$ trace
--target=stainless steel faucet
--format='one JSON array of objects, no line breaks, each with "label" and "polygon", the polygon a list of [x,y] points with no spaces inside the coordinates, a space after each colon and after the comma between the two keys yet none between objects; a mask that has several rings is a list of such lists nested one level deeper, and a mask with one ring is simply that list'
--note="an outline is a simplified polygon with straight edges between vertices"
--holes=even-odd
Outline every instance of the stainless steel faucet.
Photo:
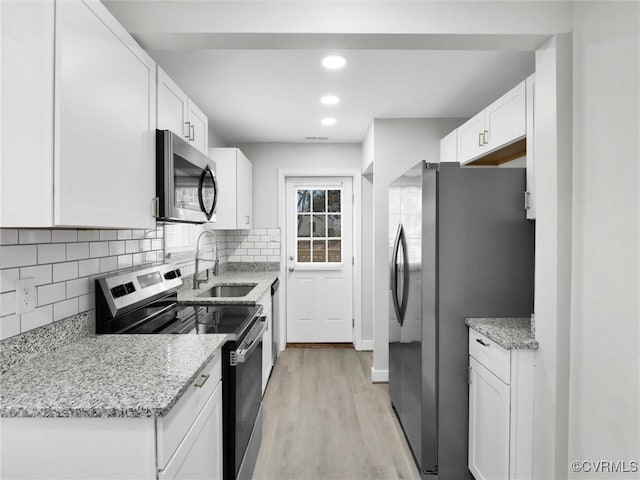
[{"label": "stainless steel faucet", "polygon": [[214,264],[212,270],[213,276],[217,276],[219,267],[218,249],[218,239],[210,230],[205,230],[198,236],[196,244],[195,266],[195,270],[193,284],[193,289],[198,289],[200,284],[209,280],[209,269],[205,269],[206,275],[206,279],[199,279],[199,264],[200,260],[213,261],[210,259],[200,258],[199,244],[201,239],[203,235],[207,234],[211,236],[214,240],[215,254],[213,262]]}]

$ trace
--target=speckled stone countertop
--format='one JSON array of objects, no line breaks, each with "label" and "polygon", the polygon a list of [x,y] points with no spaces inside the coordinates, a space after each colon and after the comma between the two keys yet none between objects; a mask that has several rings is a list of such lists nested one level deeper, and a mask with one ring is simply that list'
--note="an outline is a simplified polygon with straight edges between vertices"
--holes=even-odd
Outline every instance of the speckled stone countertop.
[{"label": "speckled stone countertop", "polygon": [[[196,305],[234,304],[247,305],[255,305],[279,275],[278,271],[239,271],[237,272],[226,272],[212,278],[206,284],[202,284],[198,290],[193,290],[191,280],[185,279],[184,286],[178,293],[178,302],[187,304]],[[245,284],[256,283],[256,287],[245,296],[241,297],[198,297],[201,293],[208,289],[221,284],[232,285]]]},{"label": "speckled stone countertop", "polygon": [[531,322],[530,318],[466,318],[465,322],[468,327],[484,335],[505,349],[538,349],[538,344],[533,335],[531,329]]},{"label": "speckled stone countertop", "polygon": [[225,341],[226,335],[207,334],[203,335],[105,335],[84,337],[75,342],[11,367],[1,375],[0,417],[154,417],[166,415],[218,351]]}]

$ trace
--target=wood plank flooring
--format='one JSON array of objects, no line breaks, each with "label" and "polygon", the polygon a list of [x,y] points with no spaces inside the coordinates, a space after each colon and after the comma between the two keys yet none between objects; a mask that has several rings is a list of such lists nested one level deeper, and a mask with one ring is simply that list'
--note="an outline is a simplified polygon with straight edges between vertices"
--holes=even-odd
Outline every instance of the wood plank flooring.
[{"label": "wood plank flooring", "polygon": [[253,479],[289,479],[293,480],[322,479],[420,479],[419,474],[389,401],[387,384],[372,384],[370,380],[372,352],[357,352],[352,349],[291,348],[284,351],[278,359],[265,394],[263,406],[264,412],[263,437]]}]

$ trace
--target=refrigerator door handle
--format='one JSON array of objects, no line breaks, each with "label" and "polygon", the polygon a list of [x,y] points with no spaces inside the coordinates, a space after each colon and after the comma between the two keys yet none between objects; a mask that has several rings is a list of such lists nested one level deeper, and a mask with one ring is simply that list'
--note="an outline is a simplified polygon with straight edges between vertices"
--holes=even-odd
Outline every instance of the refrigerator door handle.
[{"label": "refrigerator door handle", "polygon": [[[408,296],[408,283],[409,279],[408,258],[407,246],[403,226],[400,224],[397,232],[392,255],[392,275],[391,279],[392,301],[398,323],[402,326],[404,322],[404,318],[406,311]],[[398,261],[398,255],[400,246],[402,246],[403,266],[402,264],[403,272],[402,301],[398,297],[398,273],[399,268]]]}]

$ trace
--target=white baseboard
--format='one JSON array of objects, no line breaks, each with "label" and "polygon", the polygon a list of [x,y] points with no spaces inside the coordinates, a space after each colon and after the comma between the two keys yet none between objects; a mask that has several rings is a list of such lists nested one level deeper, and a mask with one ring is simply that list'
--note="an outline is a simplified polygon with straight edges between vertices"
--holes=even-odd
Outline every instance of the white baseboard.
[{"label": "white baseboard", "polygon": [[386,383],[388,382],[389,372],[388,370],[378,370],[373,367],[371,369],[371,379],[373,383]]},{"label": "white baseboard", "polygon": [[373,351],[373,340],[360,340],[359,344],[355,348],[359,351]]}]

